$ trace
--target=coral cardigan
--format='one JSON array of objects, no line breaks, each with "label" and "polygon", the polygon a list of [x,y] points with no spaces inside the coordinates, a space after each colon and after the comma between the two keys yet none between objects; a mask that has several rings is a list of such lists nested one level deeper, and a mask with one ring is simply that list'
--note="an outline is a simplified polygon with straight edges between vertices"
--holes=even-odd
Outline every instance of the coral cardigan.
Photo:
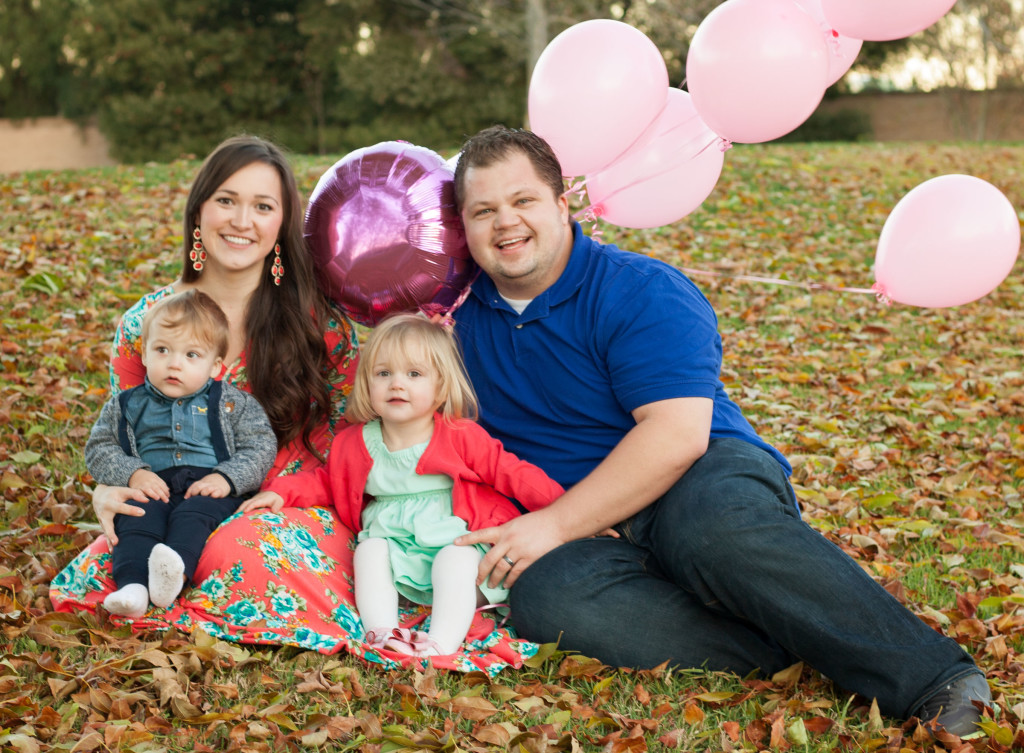
[{"label": "coral cardigan", "polygon": [[[466,521],[469,531],[501,524],[519,515],[521,510],[509,499],[515,499],[530,512],[542,508],[563,494],[563,488],[536,466],[519,459],[476,423],[468,420],[446,420],[436,413],[433,434],[415,470],[419,474],[443,474],[453,479],[453,514]],[[334,507],[343,523],[354,532],[361,530],[361,512],[369,498],[363,493],[373,462],[362,437],[363,425],[348,426],[334,437],[325,467],[274,478],[263,487],[280,495],[289,507]]]}]

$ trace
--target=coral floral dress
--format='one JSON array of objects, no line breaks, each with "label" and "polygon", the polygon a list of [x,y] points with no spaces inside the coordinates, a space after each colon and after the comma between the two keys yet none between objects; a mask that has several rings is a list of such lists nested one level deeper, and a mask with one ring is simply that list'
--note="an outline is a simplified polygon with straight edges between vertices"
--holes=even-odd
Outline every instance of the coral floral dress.
[{"label": "coral floral dress", "polygon": [[[519,640],[507,629],[497,627],[490,617],[478,614],[460,653],[424,660],[369,646],[362,641],[363,629],[354,605],[352,568],[353,536],[329,507],[286,508],[277,514],[263,509],[230,517],[209,537],[192,582],[168,610],[152,606],[144,617],[133,619],[110,615],[111,621],[129,623],[139,630],[178,628],[189,632],[197,627],[216,637],[237,642],[296,646],[328,654],[344,650],[388,668],[429,662],[438,667],[495,674],[506,666],[518,667],[537,652],[538,645]],[[56,611],[96,611],[115,586],[111,577],[111,553],[103,535],[76,557],[51,582],[50,597]],[[331,417],[313,439],[317,450],[326,455],[336,428],[343,428],[345,402],[355,370],[359,344],[352,324],[339,313],[328,325],[325,339],[334,368]],[[125,313],[114,337],[111,365],[112,394],[142,382],[145,373],[140,354],[141,324],[146,311],[159,299],[174,292],[170,286],[143,297]],[[318,467],[321,462],[298,441],[281,448],[269,477]],[[220,377],[247,391],[244,352],[236,362],[226,366]],[[402,611],[403,624],[411,627],[429,618],[429,608],[408,603]]]}]

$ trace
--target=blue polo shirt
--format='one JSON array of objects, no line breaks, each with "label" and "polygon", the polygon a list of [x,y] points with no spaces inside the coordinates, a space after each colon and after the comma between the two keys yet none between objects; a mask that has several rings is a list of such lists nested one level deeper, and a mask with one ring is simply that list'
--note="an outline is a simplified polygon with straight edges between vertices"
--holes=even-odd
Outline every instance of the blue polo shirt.
[{"label": "blue polo shirt", "polygon": [[471,294],[454,315],[468,373],[481,402],[481,424],[511,452],[539,466],[566,488],[589,474],[635,424],[631,410],[659,400],[683,397],[705,397],[714,401],[711,437],[736,437],[766,449],[790,473],[791,467],[782,454],[759,438],[736,404],[729,398],[719,377],[723,352],[714,311],[699,289],[678,270],[658,260],[593,241],[573,222],[573,246],[568,265],[558,280],[519,315],[501,298],[492,280],[482,273],[474,283]]}]

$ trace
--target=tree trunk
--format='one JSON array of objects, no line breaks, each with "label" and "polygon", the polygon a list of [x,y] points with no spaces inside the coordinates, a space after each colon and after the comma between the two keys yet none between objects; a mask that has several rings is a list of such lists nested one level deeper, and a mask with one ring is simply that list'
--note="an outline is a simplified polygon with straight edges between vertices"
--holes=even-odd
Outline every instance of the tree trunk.
[{"label": "tree trunk", "polygon": [[[526,60],[526,79],[529,84],[536,63],[548,42],[548,18],[545,0],[526,0],[525,23],[525,36],[527,41]],[[525,125],[529,127],[528,107],[523,109],[526,114],[524,119]]]}]

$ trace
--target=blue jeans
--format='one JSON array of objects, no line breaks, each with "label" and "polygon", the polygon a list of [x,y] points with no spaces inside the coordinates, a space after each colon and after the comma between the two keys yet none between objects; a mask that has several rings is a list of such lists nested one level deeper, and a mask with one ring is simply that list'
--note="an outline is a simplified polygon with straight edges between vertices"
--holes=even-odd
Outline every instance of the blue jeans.
[{"label": "blue jeans", "polygon": [[732,671],[743,676],[757,669],[769,675],[801,659],[846,690],[877,699],[883,714],[907,718],[929,694],[946,682],[978,670],[971,658],[957,643],[930,628],[867,575],[856,562],[800,519],[792,488],[777,461],[761,449],[738,439],[713,439],[706,453],[665,495],[617,527],[623,538],[604,537],[572,541],[548,553],[525,571],[511,590],[511,619],[521,637],[538,642],[553,642],[615,666],[649,668],[668,660],[671,665]]}]

